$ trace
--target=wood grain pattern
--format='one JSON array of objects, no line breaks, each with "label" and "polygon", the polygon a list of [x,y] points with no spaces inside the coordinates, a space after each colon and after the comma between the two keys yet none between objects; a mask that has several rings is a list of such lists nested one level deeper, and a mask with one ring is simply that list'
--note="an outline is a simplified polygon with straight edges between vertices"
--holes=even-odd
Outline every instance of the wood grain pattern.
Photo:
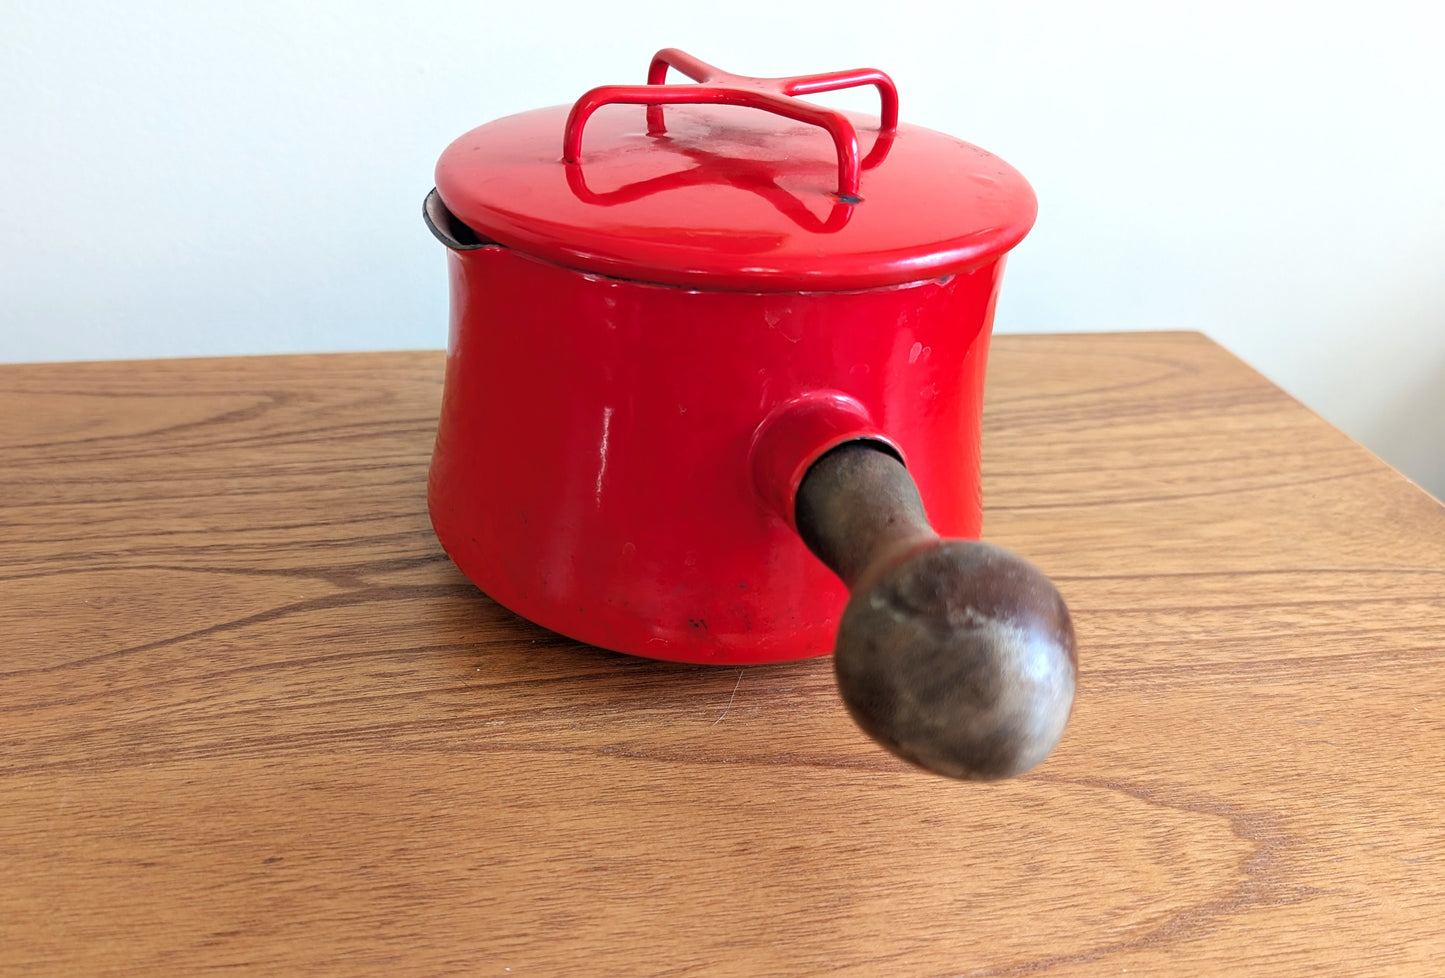
[{"label": "wood grain pattern", "polygon": [[425,473],[440,392],[440,353],[0,367],[0,973],[17,974],[275,973],[570,975],[1438,974],[1445,950],[1445,515],[1442,506],[1198,334],[998,337],[992,359],[985,439],[988,537],[1028,555],[1057,580],[1074,610],[1082,658],[1078,706],[1062,745],[1035,774],[996,785],[955,784],[908,771],[856,732],[837,701],[827,660],[727,670],[643,661],[581,647],[519,620],[479,595],[440,553],[424,514]]}]

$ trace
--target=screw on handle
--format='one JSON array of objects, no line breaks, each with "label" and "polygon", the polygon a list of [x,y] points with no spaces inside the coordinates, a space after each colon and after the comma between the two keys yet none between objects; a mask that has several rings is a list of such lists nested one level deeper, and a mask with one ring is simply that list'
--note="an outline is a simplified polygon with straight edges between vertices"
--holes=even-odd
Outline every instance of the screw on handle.
[{"label": "screw on handle", "polygon": [[[574,105],[565,124],[562,160],[572,164],[579,162],[583,131],[588,120],[597,109],[608,104],[640,104],[648,106],[648,131],[654,135],[665,132],[660,106],[666,104],[725,104],[752,107],[825,129],[834,142],[838,163],[838,196],[851,202],[859,199],[861,166],[856,128],[843,113],[797,100],[793,97],[872,84],[880,94],[880,131],[891,133],[897,127],[898,99],[896,88],[890,77],[877,69],[861,69],[777,78],[758,78],[725,72],[679,50],[670,48],[658,51],[650,65],[647,86],[602,86],[586,92]],[[676,68],[698,84],[665,85],[668,67]]]},{"label": "screw on handle", "polygon": [[803,540],[849,586],[851,593],[836,638],[835,666],[841,694],[853,718],[873,738],[899,756],[934,773],[967,780],[991,780],[1020,774],[1042,761],[1061,736],[1073,705],[1077,660],[1071,619],[1062,598],[1047,577],[1026,561],[1004,549],[980,542],[942,539],[931,529],[912,478],[897,458],[875,442],[847,442],[821,457],[807,472],[796,496],[796,521]]}]

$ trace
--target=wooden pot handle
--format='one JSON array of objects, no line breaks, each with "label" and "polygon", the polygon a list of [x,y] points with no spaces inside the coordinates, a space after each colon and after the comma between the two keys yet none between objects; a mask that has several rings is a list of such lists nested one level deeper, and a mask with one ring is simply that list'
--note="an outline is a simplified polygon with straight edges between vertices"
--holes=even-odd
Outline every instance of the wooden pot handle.
[{"label": "wooden pot handle", "polygon": [[941,539],[929,525],[917,488],[901,461],[882,444],[856,440],[829,451],[810,467],[797,493],[795,515],[799,533],[810,549],[848,585],[851,594],[838,628],[834,661],[840,692],[852,716],[869,735],[897,755],[933,773],[967,780],[991,780],[1020,774],[1041,762],[1060,738],[1072,709],[1077,668],[1074,634],[1067,607],[1052,582],[1032,564],[1002,548],[981,542]]}]

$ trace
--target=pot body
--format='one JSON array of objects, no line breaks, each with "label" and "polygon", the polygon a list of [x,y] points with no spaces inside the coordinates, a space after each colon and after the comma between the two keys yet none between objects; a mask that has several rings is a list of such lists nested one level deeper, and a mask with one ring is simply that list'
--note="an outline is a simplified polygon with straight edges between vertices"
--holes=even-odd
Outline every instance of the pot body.
[{"label": "pot body", "polygon": [[791,526],[792,494],[811,460],[842,441],[868,436],[888,441],[907,462],[935,528],[945,536],[976,538],[981,528],[980,427],[985,360],[1003,259],[998,257],[961,273],[902,286],[847,292],[723,292],[660,286],[576,271],[495,245],[449,253],[451,321],[443,401],[427,496],[433,526],[447,554],[483,591],[508,609],[557,632],[603,648],[661,659],[722,664],[794,659],[828,653],[847,594],[842,584],[808,551]]}]

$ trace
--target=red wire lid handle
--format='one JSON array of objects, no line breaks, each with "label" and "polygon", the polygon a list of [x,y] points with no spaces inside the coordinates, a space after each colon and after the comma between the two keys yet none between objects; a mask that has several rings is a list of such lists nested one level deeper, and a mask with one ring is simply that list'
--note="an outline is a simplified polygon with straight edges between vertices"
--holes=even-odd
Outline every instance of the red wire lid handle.
[{"label": "red wire lid handle", "polygon": [[[585,123],[596,110],[606,104],[647,104],[649,133],[665,132],[660,106],[664,104],[728,104],[757,108],[825,129],[833,139],[838,159],[838,195],[847,201],[859,200],[860,168],[857,132],[844,113],[800,101],[793,97],[872,84],[880,95],[880,131],[896,130],[898,115],[898,95],[891,77],[873,68],[777,78],[757,78],[728,73],[672,47],[658,52],[651,63],[646,86],[602,86],[585,93],[572,107],[565,127],[563,157],[567,163],[578,163]],[[669,66],[695,80],[695,85],[666,85]]]}]

